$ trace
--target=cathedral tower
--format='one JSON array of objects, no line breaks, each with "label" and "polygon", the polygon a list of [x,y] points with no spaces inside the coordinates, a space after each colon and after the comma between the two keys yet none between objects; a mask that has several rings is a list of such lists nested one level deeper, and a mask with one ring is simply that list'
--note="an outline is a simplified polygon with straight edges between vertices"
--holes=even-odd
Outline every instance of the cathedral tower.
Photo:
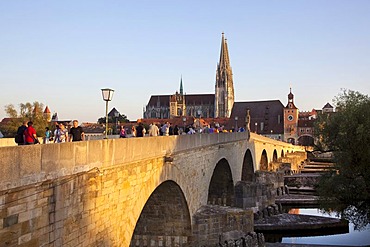
[{"label": "cathedral tower", "polygon": [[218,64],[216,73],[215,96],[215,117],[230,117],[231,112],[234,102],[234,91],[232,70],[230,64],[227,44],[227,40],[224,37],[224,33],[222,33],[222,40],[221,45],[220,60]]},{"label": "cathedral tower", "polygon": [[186,116],[186,111],[185,96],[183,93],[183,86],[182,77],[181,75],[180,86],[180,93],[177,92],[170,97],[170,118],[172,118],[178,116]]}]

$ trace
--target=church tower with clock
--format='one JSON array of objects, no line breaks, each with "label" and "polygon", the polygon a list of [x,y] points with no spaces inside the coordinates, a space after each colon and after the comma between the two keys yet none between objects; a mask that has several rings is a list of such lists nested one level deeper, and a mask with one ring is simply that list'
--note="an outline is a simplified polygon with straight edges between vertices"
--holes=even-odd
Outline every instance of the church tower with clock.
[{"label": "church tower with clock", "polygon": [[288,103],[286,107],[284,109],[284,141],[294,144],[296,144],[298,139],[298,113],[299,113],[298,109],[294,104],[294,96],[291,91],[291,87],[290,89],[290,93],[288,95]]}]

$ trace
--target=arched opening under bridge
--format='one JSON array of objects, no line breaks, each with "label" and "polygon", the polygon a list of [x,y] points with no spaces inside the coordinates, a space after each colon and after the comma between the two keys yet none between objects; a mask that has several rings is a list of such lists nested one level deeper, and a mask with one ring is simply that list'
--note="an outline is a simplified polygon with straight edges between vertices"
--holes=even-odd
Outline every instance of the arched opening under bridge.
[{"label": "arched opening under bridge", "polygon": [[243,181],[250,182],[254,182],[255,180],[255,175],[253,159],[252,155],[250,150],[248,149],[245,154],[244,156],[242,170],[242,175],[241,180]]},{"label": "arched opening under bridge", "polygon": [[209,187],[208,194],[208,203],[213,204],[225,206],[234,206],[234,185],[231,170],[228,161],[225,159],[221,159],[217,164],[212,175]]},{"label": "arched opening under bridge", "polygon": [[265,171],[269,170],[268,169],[268,159],[266,150],[263,150],[262,155],[261,153],[260,164],[260,170]]},{"label": "arched opening under bridge", "polygon": [[[189,239],[191,235],[191,220],[189,211],[186,200],[182,191],[178,184],[173,181],[165,181],[155,189],[147,201],[136,224],[136,226],[132,237],[130,247],[139,246],[145,246],[140,244],[150,243],[150,241],[158,241],[159,237],[163,236],[163,243],[162,241],[163,246],[175,246],[175,243],[168,243],[164,241],[173,241],[169,239],[179,238],[183,240],[185,239]],[[178,246],[188,246],[184,244]],[[166,236],[170,236],[170,238],[166,238]]]},{"label": "arched opening under bridge", "polygon": [[314,146],[314,138],[312,136],[308,135],[303,135],[299,137],[298,140],[299,145],[306,146]]},{"label": "arched opening under bridge", "polygon": [[273,153],[273,160],[272,158],[273,162],[277,162],[278,158],[277,151],[276,148]]}]

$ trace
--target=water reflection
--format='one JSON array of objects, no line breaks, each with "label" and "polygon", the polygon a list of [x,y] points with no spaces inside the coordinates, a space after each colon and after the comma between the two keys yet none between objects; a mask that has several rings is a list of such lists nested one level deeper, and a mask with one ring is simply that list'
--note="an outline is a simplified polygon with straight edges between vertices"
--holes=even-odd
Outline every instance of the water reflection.
[{"label": "water reflection", "polygon": [[[350,245],[355,246],[366,245],[370,245],[370,225],[364,226],[363,231],[359,231],[354,229],[354,224],[350,222],[349,228],[345,229],[342,228],[328,229],[324,231],[321,230],[317,231],[304,231],[296,232],[292,228],[292,232],[286,233],[279,233],[271,235],[269,234],[265,234],[265,238],[267,242],[295,243],[296,244],[320,244],[343,245]],[[329,211],[324,212],[316,208],[293,208],[288,210],[289,213],[328,217],[334,218],[338,218],[338,214],[333,211],[329,212]]]}]

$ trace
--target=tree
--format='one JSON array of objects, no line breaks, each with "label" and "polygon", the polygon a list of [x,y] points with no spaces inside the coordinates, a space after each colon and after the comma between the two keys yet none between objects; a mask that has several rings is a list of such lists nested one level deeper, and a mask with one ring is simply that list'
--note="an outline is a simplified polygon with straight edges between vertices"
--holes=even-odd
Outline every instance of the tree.
[{"label": "tree", "polygon": [[45,127],[50,127],[50,123],[47,122],[47,118],[43,113],[44,105],[36,101],[32,104],[28,102],[19,104],[19,112],[13,104],[5,105],[5,111],[7,115],[11,120],[7,125],[3,127],[2,132],[3,130],[7,137],[14,137],[19,126],[22,125],[23,121],[32,121],[33,125],[37,132],[37,136],[44,136]]},{"label": "tree", "polygon": [[321,151],[331,151],[334,155],[334,161],[338,172],[329,173],[323,176],[318,185],[318,190],[319,194],[323,200],[334,200],[335,204],[339,205],[343,203],[348,206],[341,209],[342,215],[358,216],[358,212],[364,212],[359,215],[363,218],[355,217],[354,223],[359,222],[365,222],[369,223],[370,193],[370,102],[369,96],[350,90],[343,90],[335,99],[336,109],[336,113],[324,113],[320,114],[316,122],[315,131],[317,146]]}]

